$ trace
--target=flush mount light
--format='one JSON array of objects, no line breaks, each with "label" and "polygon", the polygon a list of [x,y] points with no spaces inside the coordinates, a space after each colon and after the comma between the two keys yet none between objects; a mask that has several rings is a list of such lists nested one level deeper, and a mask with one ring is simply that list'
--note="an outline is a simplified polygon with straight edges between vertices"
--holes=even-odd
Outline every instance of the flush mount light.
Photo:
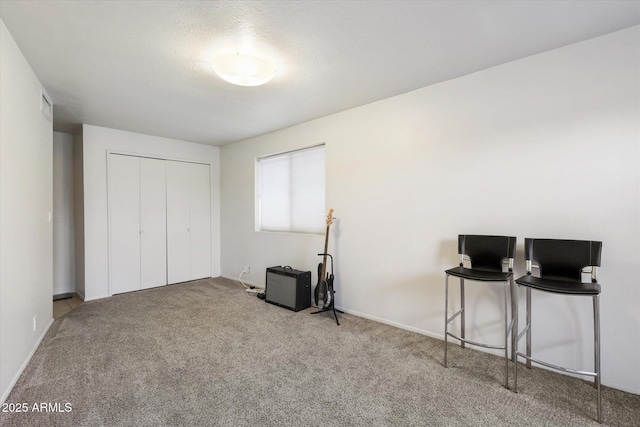
[{"label": "flush mount light", "polygon": [[235,53],[224,54],[214,57],[212,61],[213,68],[217,75],[226,81],[233,84],[243,86],[258,86],[266,83],[272,79],[275,73],[274,66],[266,60],[252,55]]}]

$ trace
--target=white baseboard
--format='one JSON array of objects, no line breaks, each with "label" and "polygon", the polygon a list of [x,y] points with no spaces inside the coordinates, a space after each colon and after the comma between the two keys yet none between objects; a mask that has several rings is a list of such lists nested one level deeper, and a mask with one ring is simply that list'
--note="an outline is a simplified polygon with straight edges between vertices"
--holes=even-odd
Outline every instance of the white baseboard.
[{"label": "white baseboard", "polygon": [[[243,280],[244,283],[249,286],[252,286],[256,288],[264,290],[264,287],[261,285],[256,284],[245,280]],[[232,280],[236,282],[240,283],[237,277],[231,277],[223,275],[219,276],[226,279]]]},{"label": "white baseboard", "polygon": [[635,389],[627,385],[621,384],[614,382],[608,382],[602,381],[602,385],[616,389],[626,392],[638,395],[640,395],[640,389]]},{"label": "white baseboard", "polygon": [[[346,309],[336,306],[336,308],[343,312],[374,321],[409,331],[417,333],[437,339],[444,340],[444,335],[417,328],[388,320],[353,310]],[[627,385],[609,381],[605,379],[602,380],[602,385],[633,394],[640,394],[640,390],[634,388]],[[584,376],[568,374],[569,373],[560,373],[557,371],[552,370],[543,366],[536,365],[537,367],[561,374],[567,375],[581,379],[585,379]],[[494,354],[489,351],[474,347],[469,349],[477,351],[482,351],[490,354]],[[452,341],[456,346],[456,341]]]},{"label": "white baseboard", "polygon": [[109,295],[97,296],[87,299],[84,295],[80,294],[84,302],[92,301],[106,298],[110,298],[111,296]]},{"label": "white baseboard", "polygon": [[39,346],[44,337],[55,320],[52,318],[48,324],[44,329],[41,335],[36,342],[34,346],[24,362],[14,377],[9,386],[0,399],[0,405],[3,404],[8,397],[11,392],[13,388],[28,365]]},{"label": "white baseboard", "polygon": [[418,333],[427,336],[441,340],[444,340],[444,335],[439,334],[435,333],[422,329],[400,323],[391,321],[381,318],[364,313],[336,306],[336,308],[343,312],[374,321],[392,326],[412,332]]}]

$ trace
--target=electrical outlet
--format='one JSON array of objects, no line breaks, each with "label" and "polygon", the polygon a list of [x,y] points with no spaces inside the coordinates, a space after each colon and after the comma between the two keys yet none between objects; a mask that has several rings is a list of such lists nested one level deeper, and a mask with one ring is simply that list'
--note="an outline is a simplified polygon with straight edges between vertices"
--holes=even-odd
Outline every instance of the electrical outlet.
[{"label": "electrical outlet", "polygon": [[246,274],[250,274],[250,266],[245,266],[245,269],[244,270]]},{"label": "electrical outlet", "polygon": [[37,328],[37,316],[36,314],[33,318],[33,331],[35,332]]}]

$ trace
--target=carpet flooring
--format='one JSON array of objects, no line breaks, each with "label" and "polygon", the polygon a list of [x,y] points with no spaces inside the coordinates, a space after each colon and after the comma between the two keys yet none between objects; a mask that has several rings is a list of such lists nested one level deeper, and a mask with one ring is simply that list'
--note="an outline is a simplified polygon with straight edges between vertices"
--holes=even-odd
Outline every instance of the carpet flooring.
[{"label": "carpet flooring", "polygon": [[[0,426],[445,426],[596,426],[596,393],[588,382],[536,368],[519,370],[519,394],[503,388],[503,358],[451,344],[449,369],[442,366],[443,341],[346,314],[340,316],[340,327],[329,313],[310,316],[311,308],[297,313],[266,303],[245,291],[235,281],[215,278],[120,295],[86,303],[54,322],[2,408],[25,404],[26,412],[0,412]],[[605,425],[640,426],[640,396],[603,387],[603,417]]]}]

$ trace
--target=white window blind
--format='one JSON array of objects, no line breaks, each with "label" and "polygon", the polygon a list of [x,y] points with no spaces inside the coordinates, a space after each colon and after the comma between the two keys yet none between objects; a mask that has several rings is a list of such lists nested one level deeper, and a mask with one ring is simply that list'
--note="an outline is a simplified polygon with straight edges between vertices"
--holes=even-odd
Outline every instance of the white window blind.
[{"label": "white window blind", "polygon": [[257,230],[262,231],[277,231],[311,233],[323,233],[325,228],[325,152],[324,145],[310,148],[261,158],[257,158]]}]

